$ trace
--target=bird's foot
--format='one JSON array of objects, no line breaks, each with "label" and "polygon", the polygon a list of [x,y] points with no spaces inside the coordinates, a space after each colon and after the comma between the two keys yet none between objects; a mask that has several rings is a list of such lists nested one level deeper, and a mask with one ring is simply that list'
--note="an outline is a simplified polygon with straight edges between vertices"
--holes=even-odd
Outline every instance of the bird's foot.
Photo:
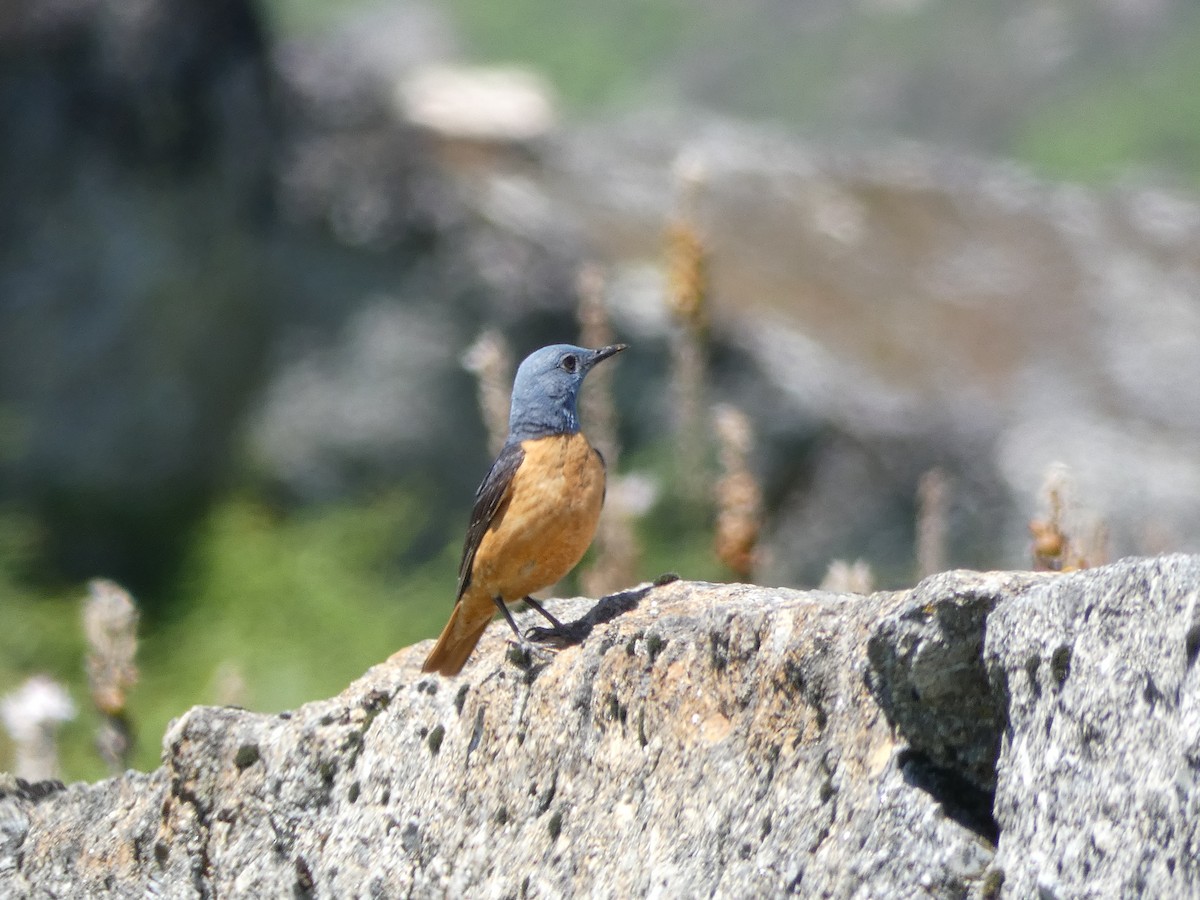
[{"label": "bird's foot", "polygon": [[570,643],[572,636],[571,630],[561,624],[555,627],[534,626],[527,629],[524,636],[525,640],[538,644],[560,649]]}]

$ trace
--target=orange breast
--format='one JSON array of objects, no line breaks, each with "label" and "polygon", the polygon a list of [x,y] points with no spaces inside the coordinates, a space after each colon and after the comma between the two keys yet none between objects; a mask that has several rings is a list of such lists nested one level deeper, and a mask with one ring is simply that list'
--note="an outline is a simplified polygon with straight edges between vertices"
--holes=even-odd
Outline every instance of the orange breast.
[{"label": "orange breast", "polygon": [[472,590],[486,590],[490,597],[499,596],[511,603],[558,581],[579,562],[593,539],[604,499],[605,473],[602,461],[581,433],[523,441],[524,459],[510,486],[511,501],[483,537],[475,558],[472,573]]}]

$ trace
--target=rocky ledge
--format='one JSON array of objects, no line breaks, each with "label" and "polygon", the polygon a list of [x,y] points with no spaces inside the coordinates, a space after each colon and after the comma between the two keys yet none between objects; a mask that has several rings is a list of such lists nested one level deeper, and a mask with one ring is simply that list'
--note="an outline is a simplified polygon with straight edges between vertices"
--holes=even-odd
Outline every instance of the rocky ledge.
[{"label": "rocky ledge", "polygon": [[492,627],[463,676],[448,680],[419,673],[424,645],[410,647],[372,669],[337,697],[273,716],[231,708],[192,708],[167,730],[161,768],[92,784],[0,782],[0,896],[263,897],[774,895],[926,897],[1195,896],[1200,890],[1200,675],[1200,556],[1127,560],[1072,574],[946,572],[909,590],[862,596],[676,581],[592,600],[556,601],[554,609],[575,622],[569,646],[532,656],[511,646],[505,628]]}]

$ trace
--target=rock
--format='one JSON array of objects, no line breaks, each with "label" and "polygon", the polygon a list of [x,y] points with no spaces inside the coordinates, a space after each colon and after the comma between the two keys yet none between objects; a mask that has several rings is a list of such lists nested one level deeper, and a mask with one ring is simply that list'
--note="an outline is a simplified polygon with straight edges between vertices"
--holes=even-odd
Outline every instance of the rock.
[{"label": "rock", "polygon": [[191,709],[167,730],[162,768],[85,786],[0,784],[0,890],[6,897],[104,893],[109,896],[373,896],[654,894],[936,897],[1186,895],[1197,889],[1195,814],[1198,687],[1193,675],[1200,557],[1126,561],[1069,576],[957,572],[935,576],[915,590],[862,596],[679,582],[643,587],[602,599],[555,602],[573,632],[564,650],[516,652],[502,626],[491,628],[463,677],[444,679],[419,674],[425,644],[402,650],[334,698],[274,716],[227,707]]},{"label": "rock", "polygon": [[619,895],[812,891],[868,885],[886,877],[897,889],[951,891],[982,871],[992,854],[986,843],[939,812],[936,801],[905,786],[890,729],[863,684],[866,638],[881,611],[899,606],[904,595],[863,598],[757,588],[678,583],[607,597],[588,613],[588,600],[560,604],[565,616],[586,615],[592,629],[582,644],[520,666],[506,660],[507,635],[491,628],[464,677],[448,680],[419,674],[424,646],[412,647],[373,669],[339,697],[278,716],[198,707],[176,721],[164,739],[164,765],[154,773],[74,786],[36,803],[9,795],[30,822],[19,862],[0,892],[19,884],[140,896],[154,882],[175,895],[271,896],[295,890],[315,896],[586,893],[601,886]]},{"label": "rock", "polygon": [[1120,564],[1040,582],[998,607],[988,620],[983,658],[1005,723],[997,770],[995,817],[1002,834],[995,864],[1005,875],[1005,891],[1015,897],[1200,896],[1200,669],[1196,666],[1200,637],[1200,557],[1172,556]]},{"label": "rock", "polygon": [[1003,725],[1003,711],[997,705],[982,654],[986,620],[999,603],[1031,586],[1055,576],[1025,572],[995,573],[966,580],[961,572],[951,572],[928,578],[912,591],[911,600],[898,615],[887,616],[868,641],[869,678],[881,707],[915,752],[932,765],[959,775],[977,790],[991,792],[995,790],[995,766]]}]

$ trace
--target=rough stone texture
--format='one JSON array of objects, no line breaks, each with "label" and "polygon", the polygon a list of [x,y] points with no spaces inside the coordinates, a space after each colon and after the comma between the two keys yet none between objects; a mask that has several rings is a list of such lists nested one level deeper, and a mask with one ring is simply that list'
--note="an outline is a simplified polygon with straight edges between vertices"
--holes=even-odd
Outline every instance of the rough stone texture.
[{"label": "rough stone texture", "polygon": [[1069,576],[957,572],[938,575],[911,591],[860,596],[681,582],[555,605],[575,625],[570,645],[556,653],[511,651],[505,630],[493,627],[463,677],[444,679],[419,674],[424,645],[403,650],[332,699],[273,716],[229,708],[195,708],[174,722],[165,737],[163,767],[91,785],[0,783],[0,895],[7,896],[419,896],[748,896],[925,897],[1194,895],[1197,889],[1196,779],[1200,693],[1192,666],[1197,645],[1200,557],[1126,561]]},{"label": "rough stone texture", "polygon": [[1174,556],[1117,565],[1043,582],[998,608],[988,621],[984,658],[999,700],[1006,709],[1004,739],[998,763],[995,815],[1002,834],[996,864],[1004,871],[1006,892],[1015,897],[1200,897],[1200,676],[1195,663],[1200,639],[1200,558]]},{"label": "rough stone texture", "polygon": [[[865,644],[879,615],[904,603],[904,594],[866,598],[748,587],[678,583],[606,598],[590,615],[595,626],[582,644],[525,669],[507,660],[505,631],[493,627],[463,678],[447,680],[419,674],[423,646],[402,651],[336,697],[277,717],[230,709],[195,708],[176,722],[164,739],[164,766],[152,775],[135,774],[93,786],[75,785],[35,803],[10,796],[30,822],[19,867],[0,890],[110,890],[121,896],[141,896],[152,879],[169,896],[278,896],[293,890],[318,896],[408,895],[558,896],[598,889],[613,896],[704,893],[850,893],[886,883],[898,894],[957,893],[986,867],[992,850],[974,834],[942,815],[935,800],[905,785],[891,731],[864,686]],[[582,615],[591,603],[573,600],[563,611]]]},{"label": "rough stone texture", "polygon": [[990,792],[995,789],[995,764],[1003,722],[982,659],[985,620],[999,602],[1029,586],[1056,576],[1027,572],[1000,573],[970,580],[962,572],[949,572],[926,579],[912,592],[911,601],[897,614],[886,617],[869,640],[870,680],[882,708],[914,751],[924,755],[935,766],[958,773],[977,789]]}]

